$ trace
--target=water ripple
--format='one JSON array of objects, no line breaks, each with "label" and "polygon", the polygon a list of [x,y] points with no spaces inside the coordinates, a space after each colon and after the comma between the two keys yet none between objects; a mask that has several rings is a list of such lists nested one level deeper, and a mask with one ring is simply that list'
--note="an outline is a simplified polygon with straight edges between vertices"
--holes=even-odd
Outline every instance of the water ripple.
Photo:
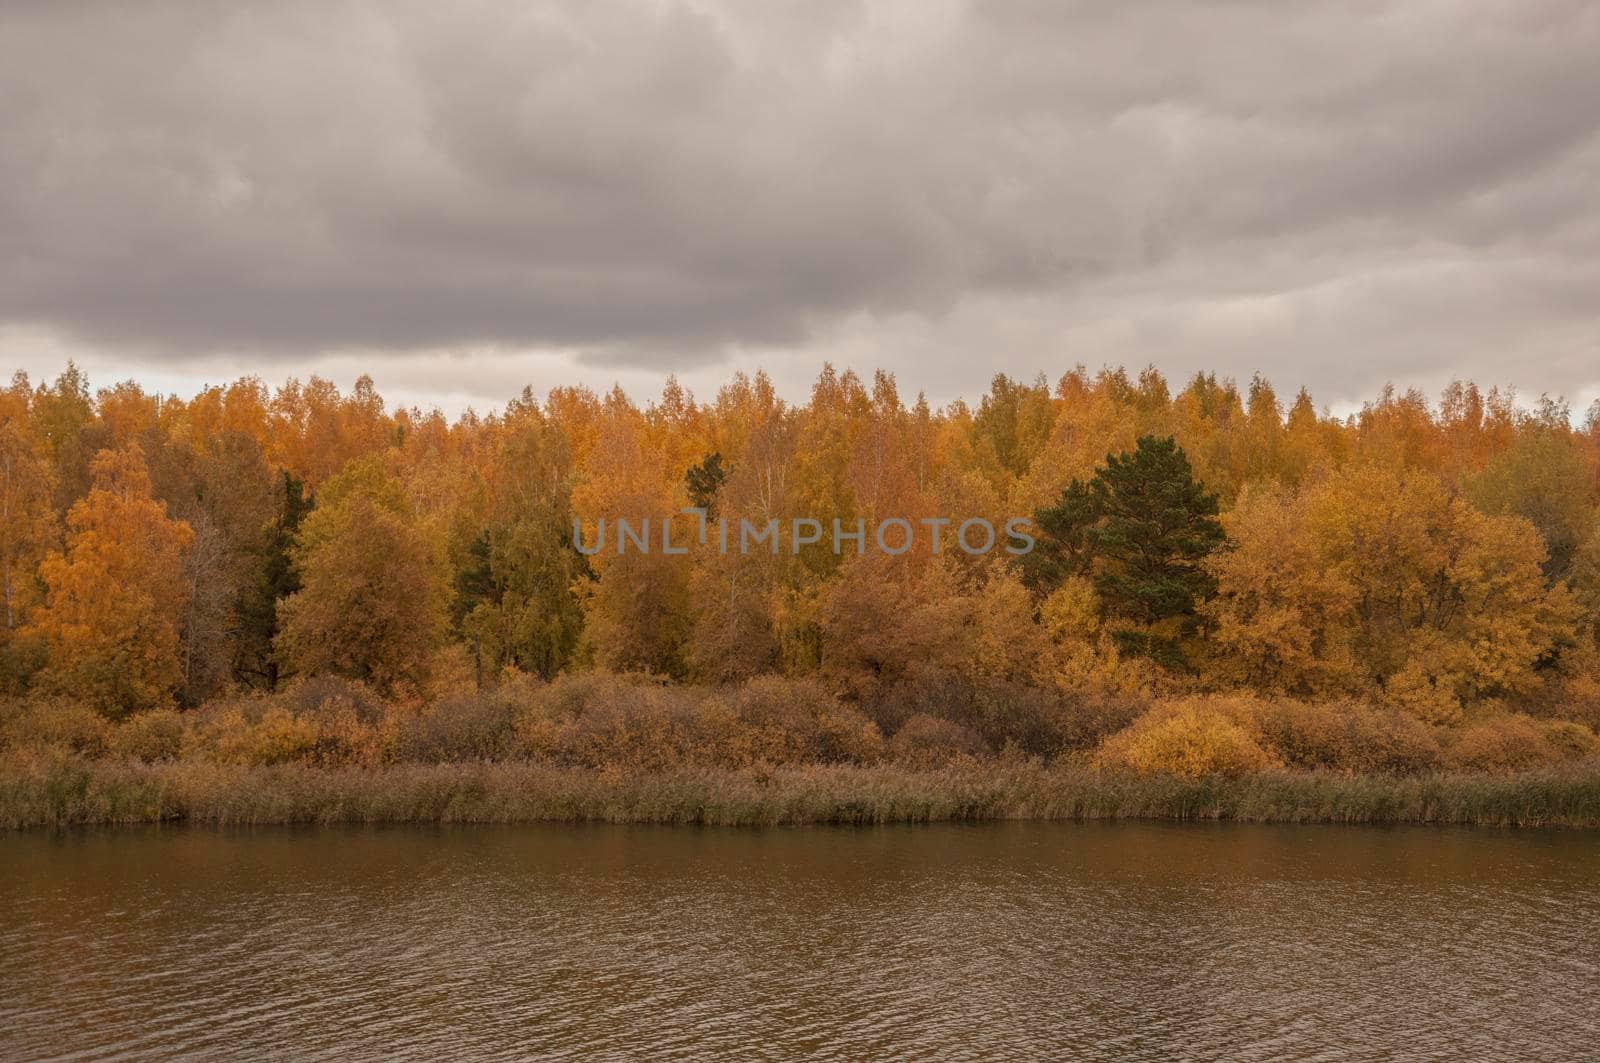
[{"label": "water ripple", "polygon": [[1012,824],[765,832],[586,827],[202,830],[179,829],[12,835],[0,843],[0,1056],[31,1059],[248,1058],[926,1058],[1065,1057],[1098,1059],[1589,1058],[1600,1029],[1600,843],[1593,834],[1410,829]]}]

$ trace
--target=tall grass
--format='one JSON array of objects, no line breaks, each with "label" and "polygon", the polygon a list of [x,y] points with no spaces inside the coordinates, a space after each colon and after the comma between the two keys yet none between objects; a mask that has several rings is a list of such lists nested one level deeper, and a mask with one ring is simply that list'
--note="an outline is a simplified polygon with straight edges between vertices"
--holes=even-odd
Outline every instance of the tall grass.
[{"label": "tall grass", "polygon": [[1307,823],[1403,823],[1600,828],[1600,762],[1590,761],[1510,775],[1452,773],[1409,776],[1274,772],[1194,779],[1109,773],[1079,766],[961,761],[929,771],[894,765],[819,765],[761,769],[692,769],[626,774],[529,762],[490,762],[322,768],[298,763],[253,766],[184,761],[152,764],[65,756],[44,758],[6,757],[0,764],[0,827],[18,828],[176,821],[209,824],[524,822],[551,821],[755,826],[821,823],[845,824],[1010,819],[1073,820],[1131,818]]}]

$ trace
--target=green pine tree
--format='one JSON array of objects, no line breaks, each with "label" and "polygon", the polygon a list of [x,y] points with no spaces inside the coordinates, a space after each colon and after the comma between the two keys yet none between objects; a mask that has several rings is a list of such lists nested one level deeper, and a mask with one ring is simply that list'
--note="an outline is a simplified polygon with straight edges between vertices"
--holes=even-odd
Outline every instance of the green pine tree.
[{"label": "green pine tree", "polygon": [[685,474],[686,489],[691,506],[705,511],[707,521],[716,519],[717,500],[726,477],[720,452],[712,452],[706,456],[700,464],[690,467]]},{"label": "green pine tree", "polygon": [[1217,496],[1206,491],[1173,438],[1140,437],[1133,452],[1110,456],[1087,485],[1074,480],[1055,505],[1034,514],[1041,536],[1033,554],[1023,556],[1022,576],[1037,593],[1047,594],[1071,575],[1092,574],[1106,620],[1132,625],[1111,629],[1123,651],[1150,657],[1171,668],[1184,665],[1178,639],[1193,630],[1197,605],[1215,591],[1214,581],[1200,562],[1224,541]]},{"label": "green pine tree", "polygon": [[276,518],[266,531],[255,566],[256,578],[241,589],[237,606],[238,624],[234,662],[234,678],[242,682],[264,685],[269,691],[276,687],[279,674],[279,662],[274,650],[274,642],[279,630],[277,602],[300,590],[301,582],[291,560],[291,552],[301,523],[314,508],[314,500],[305,491],[301,480],[284,471],[280,474],[282,491]]},{"label": "green pine tree", "polygon": [[1081,481],[1074,479],[1055,504],[1035,512],[1032,520],[1038,532],[1034,549],[1018,557],[1017,565],[1022,583],[1042,598],[1058,588],[1069,577],[1087,574],[1093,562],[1086,533],[1096,519],[1094,499],[1089,487]]},{"label": "green pine tree", "polygon": [[1143,631],[1118,630],[1114,633],[1125,650],[1144,653],[1168,664],[1182,663],[1174,639],[1156,634],[1157,625],[1176,620],[1179,633],[1191,629],[1198,603],[1215,592],[1215,581],[1199,562],[1224,541],[1224,530],[1216,518],[1220,503],[1195,479],[1186,455],[1171,437],[1140,437],[1133,453],[1111,456],[1089,485],[1100,521],[1086,532],[1090,547],[1103,562],[1094,580],[1109,616],[1136,621]]}]

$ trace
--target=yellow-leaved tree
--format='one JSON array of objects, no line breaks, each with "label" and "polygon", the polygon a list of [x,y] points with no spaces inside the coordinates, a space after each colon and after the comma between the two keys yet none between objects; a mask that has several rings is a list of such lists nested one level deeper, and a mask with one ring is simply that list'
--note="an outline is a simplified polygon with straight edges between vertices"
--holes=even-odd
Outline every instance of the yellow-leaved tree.
[{"label": "yellow-leaved tree", "polygon": [[84,698],[106,715],[119,716],[168,703],[182,678],[180,621],[186,609],[188,590],[182,566],[193,536],[188,524],[169,518],[164,504],[152,498],[150,476],[139,446],[133,442],[123,449],[102,451],[90,463],[90,493],[72,507],[67,518],[69,533],[65,552],[52,552],[39,567],[47,591],[45,602],[36,612],[28,631],[47,647],[47,665],[38,678],[38,687]]},{"label": "yellow-leaved tree", "polygon": [[[692,619],[686,559],[665,553],[661,529],[686,503],[681,486],[683,471],[672,466],[666,454],[651,443],[645,419],[616,388],[603,400],[596,437],[572,494],[572,511],[583,524],[582,541],[595,553],[587,559],[592,575],[580,583],[584,603],[587,652],[599,663],[616,671],[639,671],[681,678],[686,669],[684,648]],[[683,549],[690,538],[691,523],[678,515],[674,549]],[[620,525],[622,521],[649,546],[628,545]],[[606,529],[602,548],[601,522]]]},{"label": "yellow-leaved tree", "polygon": [[290,671],[303,674],[332,673],[367,682],[386,694],[416,694],[426,683],[445,628],[446,589],[441,563],[418,525],[413,506],[393,468],[391,456],[382,452],[352,461],[319,491],[316,508],[303,522],[292,554],[301,588],[278,603],[280,630],[274,645]]},{"label": "yellow-leaved tree", "polygon": [[1435,723],[1458,719],[1464,703],[1531,690],[1539,661],[1575,639],[1578,611],[1564,585],[1547,588],[1541,569],[1546,550],[1533,526],[1522,517],[1485,516],[1425,471],[1372,464],[1348,467],[1295,495],[1276,492],[1248,495],[1227,520],[1231,546],[1208,561],[1219,591],[1206,609],[1215,626],[1220,676],[1262,689],[1298,693],[1372,693]]}]

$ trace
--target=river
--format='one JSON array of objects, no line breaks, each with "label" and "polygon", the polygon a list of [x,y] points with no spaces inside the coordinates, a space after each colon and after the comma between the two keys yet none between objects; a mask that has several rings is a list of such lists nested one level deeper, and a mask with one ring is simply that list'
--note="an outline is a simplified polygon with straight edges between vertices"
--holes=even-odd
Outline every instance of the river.
[{"label": "river", "polygon": [[1421,828],[1015,823],[1005,824],[751,830],[586,826],[206,829],[153,828],[0,835],[0,1057],[15,1058],[286,1057],[300,1059],[396,1058],[674,1057],[1242,1059],[1592,1057],[1600,1032],[1600,833]]}]

